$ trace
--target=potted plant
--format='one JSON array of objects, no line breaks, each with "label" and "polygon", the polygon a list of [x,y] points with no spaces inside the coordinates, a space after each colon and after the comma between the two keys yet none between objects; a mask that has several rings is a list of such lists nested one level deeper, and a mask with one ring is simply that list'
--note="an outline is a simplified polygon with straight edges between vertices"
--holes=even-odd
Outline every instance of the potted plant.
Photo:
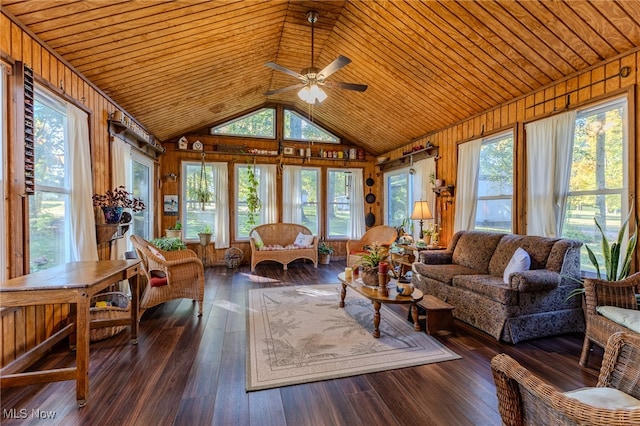
[{"label": "potted plant", "polygon": [[331,246],[327,245],[324,241],[321,241],[318,246],[318,262],[321,264],[325,264],[325,265],[330,263],[331,254],[333,254],[334,250]]},{"label": "potted plant", "polygon": [[128,192],[124,186],[120,186],[115,189],[106,191],[105,194],[95,194],[92,196],[93,206],[102,208],[106,224],[115,224],[120,223],[124,209],[131,209],[132,212],[143,211],[146,207],[143,201],[133,197],[131,193]]},{"label": "potted plant", "polygon": [[201,246],[206,246],[210,243],[212,235],[212,230],[209,224],[205,224],[200,230],[198,234],[200,241]]},{"label": "potted plant", "polygon": [[378,286],[378,280],[379,266],[381,262],[387,260],[388,250],[378,242],[374,242],[370,246],[366,246],[367,253],[361,256],[360,264],[361,270],[361,275],[363,283],[367,285],[374,286]]},{"label": "potted plant", "polygon": [[[600,265],[594,252],[589,246],[585,246],[587,250],[589,259],[596,270],[597,278],[609,281],[619,281],[629,277],[633,255],[637,245],[638,229],[638,224],[636,219],[635,233],[628,239],[626,252],[622,253],[623,240],[631,214],[631,210],[623,223],[618,235],[617,241],[610,243],[607,238],[599,222],[594,218],[595,224],[602,237],[602,251],[604,259],[604,266],[605,270],[604,279],[600,269]],[[570,292],[566,299],[579,295],[584,294],[585,288],[582,286]]]},{"label": "potted plant", "polygon": [[255,165],[253,166],[249,165],[247,168],[248,184],[247,190],[248,192],[246,200],[247,202],[248,213],[247,224],[250,225],[255,225],[255,215],[260,211],[261,207],[261,202],[258,196],[257,190],[259,185],[259,183],[255,175]]},{"label": "potted plant", "polygon": [[182,226],[180,221],[176,221],[175,225],[172,227],[168,228],[165,230],[165,234],[167,238],[176,238],[181,239],[182,237]]},{"label": "potted plant", "polygon": [[183,241],[180,238],[163,237],[157,238],[150,241],[151,244],[164,251],[172,251],[183,250],[187,248]]}]

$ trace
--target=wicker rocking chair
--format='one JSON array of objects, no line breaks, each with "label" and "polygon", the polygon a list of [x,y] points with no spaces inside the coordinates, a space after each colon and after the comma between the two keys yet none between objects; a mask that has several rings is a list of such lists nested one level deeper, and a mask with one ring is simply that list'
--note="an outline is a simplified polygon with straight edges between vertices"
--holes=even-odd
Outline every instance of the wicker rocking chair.
[{"label": "wicker rocking chair", "polygon": [[[498,398],[498,408],[504,424],[508,426],[523,425],[640,425],[640,336],[624,333],[614,333],[607,343],[598,381],[595,388],[586,388],[571,392],[563,393],[538,378],[505,353],[497,355],[490,361]],[[606,404],[602,403],[610,399],[609,408],[605,408]]]},{"label": "wicker rocking chair", "polygon": [[147,285],[142,294],[140,305],[141,311],[173,299],[188,298],[198,302],[198,316],[202,316],[204,293],[204,270],[202,262],[193,250],[164,251],[157,248],[139,236],[133,235],[130,238],[141,261],[143,273],[147,280]]}]

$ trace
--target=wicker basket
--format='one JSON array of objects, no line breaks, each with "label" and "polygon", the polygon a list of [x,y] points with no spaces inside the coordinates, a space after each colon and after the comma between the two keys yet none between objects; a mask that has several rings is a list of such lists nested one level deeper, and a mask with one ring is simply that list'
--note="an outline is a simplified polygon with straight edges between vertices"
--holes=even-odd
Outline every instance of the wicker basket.
[{"label": "wicker basket", "polygon": [[231,247],[225,251],[224,259],[226,264],[228,268],[237,268],[241,263],[245,254],[240,249],[235,247]]},{"label": "wicker basket", "polygon": [[[121,319],[130,317],[130,301],[128,296],[121,292],[108,292],[98,294],[92,298],[91,302],[90,315],[90,320]],[[97,341],[112,337],[124,330],[128,326],[120,325],[118,326],[110,326],[92,329],[90,332],[90,341]],[[96,307],[95,304],[100,301],[104,301],[109,302],[111,306],[101,307]]]}]

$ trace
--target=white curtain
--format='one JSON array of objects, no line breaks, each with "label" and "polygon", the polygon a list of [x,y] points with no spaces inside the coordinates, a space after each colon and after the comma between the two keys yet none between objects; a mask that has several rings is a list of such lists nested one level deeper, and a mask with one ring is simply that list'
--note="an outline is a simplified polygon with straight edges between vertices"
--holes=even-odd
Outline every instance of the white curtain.
[{"label": "white curtain", "polygon": [[527,155],[527,234],[549,237],[560,237],[563,225],[570,178],[575,124],[576,110],[525,124]]},{"label": "white curtain", "polygon": [[[111,178],[112,190],[120,186],[127,187],[131,168],[131,146],[121,139],[114,137],[111,146]],[[124,259],[124,254],[127,249],[125,239],[122,238],[115,241],[111,246],[111,259]],[[130,192],[133,192],[128,188],[126,189]]]},{"label": "white curtain", "polygon": [[230,234],[229,190],[229,173],[227,163],[211,163],[213,171],[213,183],[215,190],[215,195],[216,211],[214,227],[215,231],[215,247],[221,249],[230,247]]},{"label": "white curtain", "polygon": [[[436,173],[435,159],[433,156],[414,163],[415,174],[413,176],[413,191],[412,196],[414,202],[423,200],[427,202],[431,211],[432,215],[434,219],[425,221],[422,229],[424,229],[433,223],[437,223],[436,198],[435,194],[431,188],[431,184],[429,182],[429,176]],[[420,230],[419,226],[413,226],[413,239],[419,239]],[[413,204],[410,207],[410,215],[413,210]]]},{"label": "white curtain", "polygon": [[286,223],[293,223],[302,224],[302,208],[301,185],[301,175],[302,167],[298,166],[286,166],[283,171],[283,221]]},{"label": "white curtain", "polygon": [[276,165],[257,165],[256,167],[259,171],[260,180],[259,187],[259,197],[261,201],[260,223],[264,224],[269,223],[276,223],[278,220],[278,213],[276,191]]},{"label": "white curtain", "polygon": [[455,209],[454,226],[454,232],[465,230],[473,230],[475,226],[478,184],[479,162],[482,142],[482,138],[462,144],[458,146],[458,160]]},{"label": "white curtain", "polygon": [[346,169],[345,171],[350,172],[352,177],[350,191],[350,208],[351,216],[349,234],[349,239],[358,239],[366,232],[364,205],[364,188],[363,169]]},{"label": "white curtain", "polygon": [[67,104],[66,110],[67,116],[68,138],[70,157],[70,171],[71,183],[70,204],[72,213],[70,218],[71,234],[71,261],[93,261],[98,260],[95,220],[94,212],[91,201],[93,193],[90,147],[88,125],[88,117],[86,113],[73,105]]}]

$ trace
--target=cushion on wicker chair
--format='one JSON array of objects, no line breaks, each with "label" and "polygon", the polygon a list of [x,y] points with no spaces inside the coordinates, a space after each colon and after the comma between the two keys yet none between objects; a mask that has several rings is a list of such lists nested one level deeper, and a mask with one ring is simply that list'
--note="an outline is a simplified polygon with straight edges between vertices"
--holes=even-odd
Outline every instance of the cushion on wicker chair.
[{"label": "cushion on wicker chair", "polygon": [[569,397],[591,406],[599,408],[610,409],[640,409],[640,400],[637,399],[615,388],[601,387],[588,387],[563,393]]},{"label": "cushion on wicker chair", "polygon": [[254,243],[256,247],[260,249],[261,248],[264,246],[264,243],[261,237],[258,233],[257,231],[253,230],[251,233],[250,237],[254,239]]},{"label": "cushion on wicker chair", "polygon": [[165,258],[163,254],[154,246],[150,244],[148,246],[149,251],[150,251],[157,257],[163,260],[165,260]]},{"label": "cushion on wicker chair", "polygon": [[167,285],[168,283],[167,277],[164,271],[158,270],[152,270],[149,272],[150,278],[149,285],[152,287],[159,287]]},{"label": "cushion on wicker chair", "polygon": [[302,247],[306,248],[312,245],[314,240],[314,235],[311,235],[300,233],[299,232],[293,244],[298,247]]},{"label": "cushion on wicker chair", "polygon": [[613,306],[597,306],[596,311],[601,315],[616,323],[624,326],[640,334],[640,310],[626,309]]}]

